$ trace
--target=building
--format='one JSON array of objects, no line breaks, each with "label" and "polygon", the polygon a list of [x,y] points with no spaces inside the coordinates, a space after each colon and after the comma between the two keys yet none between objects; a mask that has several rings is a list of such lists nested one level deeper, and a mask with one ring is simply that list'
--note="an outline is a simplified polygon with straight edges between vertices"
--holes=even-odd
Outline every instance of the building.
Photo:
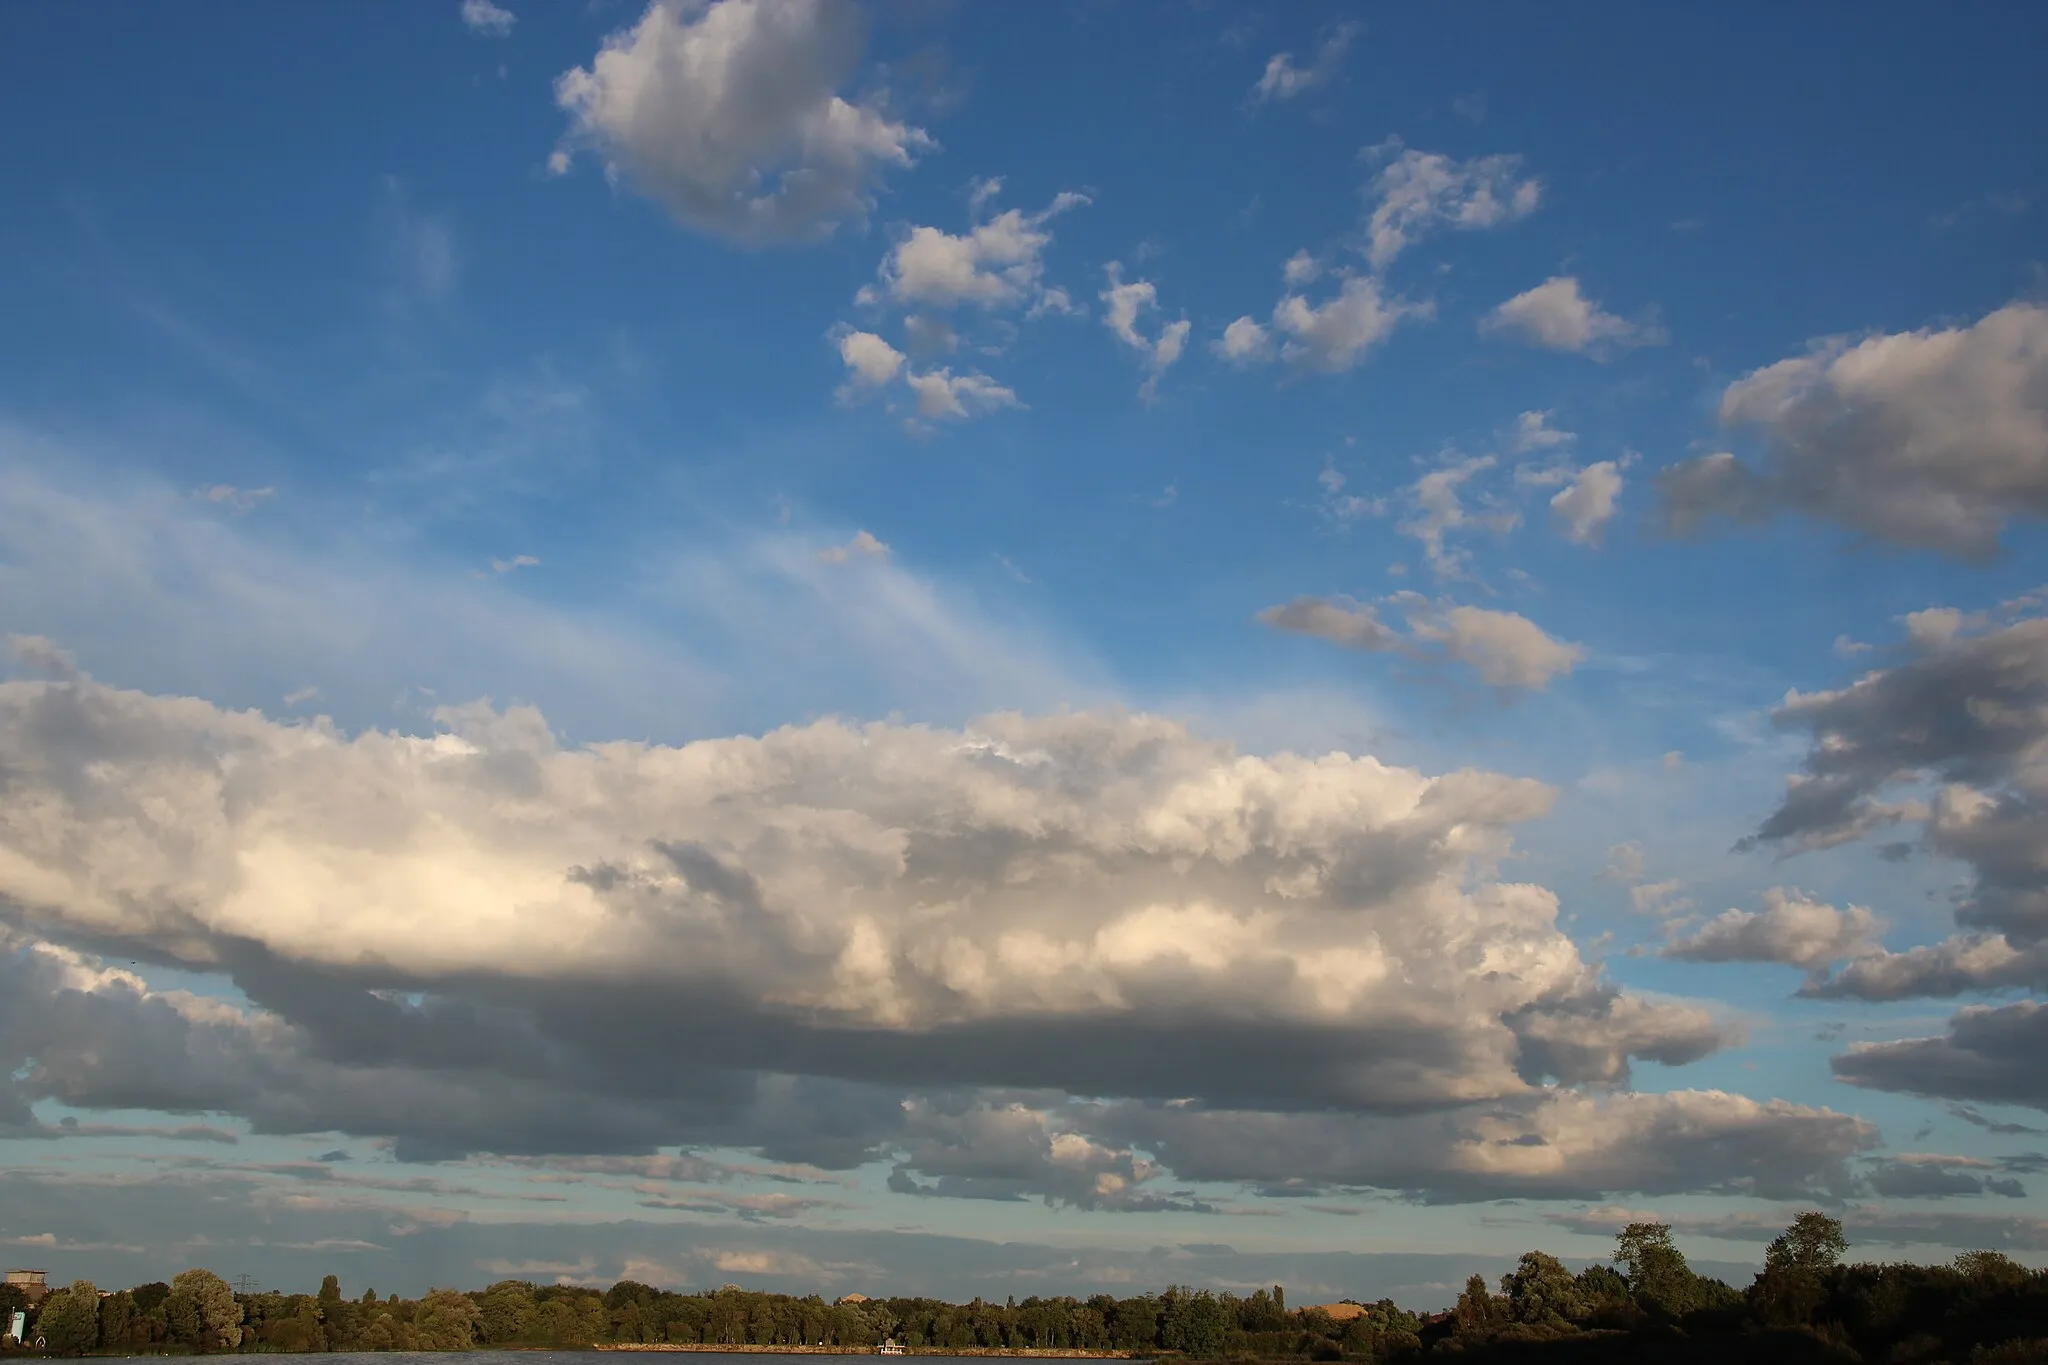
[{"label": "building", "polygon": [[35,1305],[51,1292],[46,1280],[47,1272],[41,1269],[10,1269],[5,1272],[5,1283],[21,1291],[30,1305]]},{"label": "building", "polygon": [[869,1296],[855,1292],[847,1294],[836,1300],[837,1304],[844,1305],[865,1303],[869,1301]]}]

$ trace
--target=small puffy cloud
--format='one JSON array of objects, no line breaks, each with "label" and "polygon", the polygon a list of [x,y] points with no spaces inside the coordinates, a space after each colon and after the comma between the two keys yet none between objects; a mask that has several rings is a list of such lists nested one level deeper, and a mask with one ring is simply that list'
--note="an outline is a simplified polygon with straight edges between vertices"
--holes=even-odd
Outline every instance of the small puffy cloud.
[{"label": "small puffy cloud", "polygon": [[1410,616],[1410,626],[1416,636],[1437,643],[1447,656],[1471,666],[1483,681],[1495,688],[1511,691],[1541,691],[1555,677],[1568,674],[1586,655],[1580,646],[1556,640],[1527,618],[1516,613],[1469,606],[1456,606],[1437,612]]},{"label": "small puffy cloud", "polygon": [[842,397],[852,397],[863,391],[883,387],[896,378],[906,364],[906,357],[882,337],[872,332],[849,330],[838,335],[835,344],[848,371],[847,389],[842,390]]},{"label": "small puffy cloud", "polygon": [[1895,545],[1923,548],[1978,561],[1996,553],[2002,530],[2011,519],[2048,517],[2048,306],[2015,303],[1964,327],[1825,340],[1807,354],[1764,367],[1728,386],[1718,410],[1722,425],[1757,432],[1763,451],[1753,464],[1721,451],[1675,465],[1659,479],[1667,525],[1681,535],[1716,517],[1760,523],[1784,511],[1798,512]]},{"label": "small puffy cloud", "polygon": [[1122,281],[1120,263],[1112,262],[1105,268],[1109,286],[1098,295],[1106,307],[1104,324],[1123,344],[1136,352],[1150,374],[1140,389],[1140,396],[1148,401],[1156,396],[1158,382],[1183,353],[1191,325],[1185,318],[1162,326],[1156,338],[1147,339],[1137,328],[1140,315],[1157,309],[1157,289],[1150,280]]},{"label": "small puffy cloud", "polygon": [[890,547],[862,528],[845,544],[829,547],[819,552],[817,557],[820,562],[831,564],[844,564],[858,559],[887,560],[891,554]]},{"label": "small puffy cloud", "polygon": [[905,381],[915,397],[916,411],[920,417],[935,420],[963,420],[1003,409],[1023,407],[1013,390],[977,371],[956,375],[949,368],[942,367],[919,373],[906,373]]},{"label": "small puffy cloud", "polygon": [[1258,621],[1288,633],[1310,635],[1347,648],[1455,661],[1471,667],[1484,683],[1504,692],[1542,690],[1554,677],[1569,673],[1585,654],[1579,646],[1557,641],[1532,622],[1514,613],[1467,606],[1439,606],[1410,593],[1394,599],[1405,609],[1408,632],[1404,634],[1382,621],[1376,607],[1346,598],[1301,597],[1260,611]]},{"label": "small puffy cloud", "polygon": [[1833,963],[1875,952],[1884,924],[1866,908],[1852,905],[1842,909],[1815,901],[1795,890],[1772,888],[1763,893],[1764,909],[1754,913],[1730,908],[1694,932],[1665,946],[1661,956],[1701,962],[1770,962],[1794,966],[1811,973],[1820,973]]},{"label": "small puffy cloud", "polygon": [[1259,611],[1257,620],[1283,632],[1316,637],[1345,648],[1376,652],[1393,652],[1404,647],[1404,635],[1381,620],[1375,607],[1345,597],[1323,598],[1305,596]]},{"label": "small puffy cloud", "polygon": [[918,419],[960,421],[999,410],[1023,406],[1013,391],[981,372],[954,373],[950,367],[937,367],[921,371],[910,370],[906,356],[875,333],[842,328],[833,339],[849,376],[836,393],[841,402],[854,403],[888,389],[899,378],[911,395]]},{"label": "small puffy cloud", "polygon": [[1596,302],[1585,297],[1576,277],[1549,277],[1545,282],[1506,301],[1486,315],[1479,323],[1481,333],[1511,333],[1532,344],[1554,350],[1586,354],[1600,360],[1623,348],[1660,344],[1663,335],[1655,327],[1634,323],[1603,310]]},{"label": "small puffy cloud", "polygon": [[1615,515],[1617,501],[1624,484],[1618,461],[1600,461],[1585,467],[1572,476],[1570,484],[1552,497],[1549,504],[1567,539],[1576,544],[1589,545],[1598,544],[1603,526]]},{"label": "small puffy cloud", "polygon": [[1517,454],[1528,454],[1562,447],[1576,440],[1576,433],[1559,429],[1550,424],[1553,414],[1547,410],[1523,411],[1518,417],[1511,439],[1511,450]]},{"label": "small puffy cloud", "polygon": [[508,37],[516,21],[515,13],[488,0],[462,0],[459,11],[462,22],[471,32],[482,36],[502,38]]},{"label": "small puffy cloud", "polygon": [[746,245],[817,239],[841,222],[865,220],[878,177],[888,168],[908,166],[934,142],[923,130],[890,118],[878,100],[855,105],[837,92],[853,75],[863,48],[860,15],[844,0],[653,0],[635,25],[608,37],[588,67],[574,67],[557,80],[554,94],[570,125],[550,165],[564,172],[577,151],[588,150],[604,163],[608,173],[662,203],[682,224]]},{"label": "small puffy cloud", "polygon": [[1229,323],[1219,338],[1211,344],[1215,354],[1227,362],[1240,367],[1267,362],[1275,356],[1275,350],[1267,329],[1247,315]]},{"label": "small puffy cloud", "polygon": [[517,554],[508,559],[499,559],[495,558],[490,561],[490,569],[495,574],[506,574],[522,568],[539,566],[541,562],[539,558],[526,554]]},{"label": "small puffy cloud", "polygon": [[1272,331],[1286,338],[1280,352],[1282,359],[1309,369],[1333,373],[1353,368],[1376,343],[1386,338],[1403,319],[1433,317],[1433,304],[1386,298],[1376,277],[1355,276],[1345,279],[1336,295],[1315,306],[1300,294],[1288,294],[1276,305],[1271,318]]},{"label": "small puffy cloud", "polygon": [[915,226],[885,257],[879,272],[882,290],[894,303],[946,308],[967,304],[988,308],[1028,306],[1046,311],[1071,310],[1071,303],[1062,290],[1055,304],[1042,286],[1043,252],[1053,239],[1045,224],[1056,215],[1088,201],[1085,196],[1063,192],[1045,209],[1031,215],[1012,208],[956,236],[930,226]]},{"label": "small puffy cloud", "polygon": [[1512,529],[1520,521],[1516,512],[1495,505],[1477,514],[1465,505],[1461,489],[1477,475],[1493,468],[1496,462],[1490,455],[1460,459],[1422,474],[1406,492],[1415,514],[1396,529],[1420,542],[1430,568],[1439,578],[1460,578],[1466,575],[1468,557],[1463,550],[1448,543],[1449,534],[1471,528],[1500,534]]},{"label": "small puffy cloud", "polygon": [[1362,29],[1357,23],[1345,23],[1334,28],[1319,44],[1312,64],[1306,67],[1296,66],[1292,52],[1277,53],[1269,59],[1260,79],[1251,92],[1251,98],[1258,103],[1289,100],[1327,83],[1336,73],[1350,44]]},{"label": "small puffy cloud", "polygon": [[1283,282],[1290,289],[1297,288],[1318,278],[1322,272],[1322,264],[1307,249],[1297,251],[1283,266]]},{"label": "small puffy cloud", "polygon": [[1543,192],[1540,180],[1520,175],[1522,159],[1516,155],[1496,154],[1460,161],[1442,154],[1407,149],[1395,138],[1371,151],[1385,162],[1367,188],[1367,198],[1373,205],[1367,221],[1367,257],[1374,272],[1383,270],[1410,245],[1439,228],[1471,230],[1490,228],[1525,217],[1537,209]]}]

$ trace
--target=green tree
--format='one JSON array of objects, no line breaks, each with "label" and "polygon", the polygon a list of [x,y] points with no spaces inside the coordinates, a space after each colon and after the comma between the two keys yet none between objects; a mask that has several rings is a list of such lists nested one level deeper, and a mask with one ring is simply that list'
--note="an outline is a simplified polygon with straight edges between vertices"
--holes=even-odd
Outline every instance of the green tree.
[{"label": "green tree", "polygon": [[171,1298],[183,1295],[189,1298],[197,1325],[190,1340],[201,1351],[234,1350],[241,1344],[243,1309],[229,1285],[219,1276],[208,1270],[193,1268],[180,1273],[171,1282]]},{"label": "green tree", "polygon": [[81,1355],[96,1348],[99,1344],[100,1304],[97,1288],[90,1281],[78,1280],[67,1288],[49,1296],[43,1303],[37,1325],[37,1332],[50,1352],[60,1355]]},{"label": "green tree", "polygon": [[417,1349],[439,1351],[468,1350],[476,1344],[476,1331],[480,1316],[478,1306],[466,1295],[454,1290],[435,1289],[419,1302],[413,1324]]},{"label": "green tree", "polygon": [[1672,1240],[1670,1226],[1655,1222],[1637,1222],[1628,1224],[1618,1236],[1613,1260],[1624,1269],[1632,1298],[1644,1309],[1670,1317],[1680,1316],[1694,1305],[1694,1274]]},{"label": "green tree", "polygon": [[1456,1335],[1462,1338],[1486,1338],[1497,1332],[1504,1318],[1503,1307],[1488,1290],[1484,1278],[1474,1273],[1469,1279],[1453,1310]]},{"label": "green tree", "polygon": [[536,1306],[533,1284],[522,1281],[506,1280],[491,1285],[483,1294],[480,1301],[480,1333],[486,1343],[496,1345],[529,1341],[534,1337],[536,1328]]},{"label": "green tree", "polygon": [[1501,1290],[1507,1301],[1508,1315],[1514,1322],[1552,1326],[1563,1326],[1582,1317],[1585,1310],[1574,1276],[1556,1257],[1539,1251],[1530,1251],[1521,1257],[1515,1270],[1501,1277]]},{"label": "green tree", "polygon": [[323,1279],[317,1297],[318,1303],[325,1309],[342,1301],[342,1296],[337,1275],[328,1274]]},{"label": "green tree", "polygon": [[1793,1271],[1817,1275],[1838,1266],[1848,1245],[1841,1222],[1816,1211],[1799,1213],[1785,1233],[1770,1243],[1765,1256],[1765,1273]]},{"label": "green tree", "polygon": [[140,1319],[132,1294],[124,1289],[100,1301],[100,1340],[102,1345],[115,1348],[126,1348],[143,1343],[136,1340]]},{"label": "green tree", "polygon": [[1977,1284],[1998,1289],[2012,1289],[2026,1285],[2033,1279],[2035,1272],[2004,1254],[1996,1251],[1982,1250],[1962,1253],[1955,1258],[1954,1266],[1958,1273]]},{"label": "green tree", "polygon": [[167,1338],[171,1342],[197,1348],[201,1339],[202,1321],[196,1299],[188,1290],[172,1287],[161,1301],[157,1309],[163,1316]]}]

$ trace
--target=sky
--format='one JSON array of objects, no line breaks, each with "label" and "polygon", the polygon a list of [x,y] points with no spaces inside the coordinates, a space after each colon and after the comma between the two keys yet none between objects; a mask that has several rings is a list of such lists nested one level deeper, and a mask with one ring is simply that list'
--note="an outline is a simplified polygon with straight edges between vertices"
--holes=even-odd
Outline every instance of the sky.
[{"label": "sky", "polygon": [[1942,1260],[1980,1246],[2048,1260],[2048,379],[2048,9],[2022,5],[1704,8],[1124,0],[624,0],[87,7],[35,0],[0,10],[0,509],[0,1256],[116,1286],[199,1265],[290,1289],[476,1287],[502,1277],[966,1297],[1197,1285],[1437,1305],[1528,1248],[1598,1260],[1627,1220],[1667,1220],[1693,1262],[1739,1281],[1798,1210],[1830,1210],[1863,1258]]}]

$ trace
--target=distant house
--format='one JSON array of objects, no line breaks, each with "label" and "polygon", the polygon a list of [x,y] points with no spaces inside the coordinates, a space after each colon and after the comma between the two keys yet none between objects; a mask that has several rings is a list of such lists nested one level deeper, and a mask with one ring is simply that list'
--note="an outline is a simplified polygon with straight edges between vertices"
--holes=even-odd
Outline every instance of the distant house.
[{"label": "distant house", "polygon": [[46,1280],[47,1271],[40,1269],[10,1269],[5,1272],[5,1283],[21,1291],[29,1304],[34,1305],[38,1303],[51,1292]]},{"label": "distant house", "polygon": [[868,1296],[856,1292],[843,1295],[835,1301],[838,1305],[860,1304],[870,1301]]}]

